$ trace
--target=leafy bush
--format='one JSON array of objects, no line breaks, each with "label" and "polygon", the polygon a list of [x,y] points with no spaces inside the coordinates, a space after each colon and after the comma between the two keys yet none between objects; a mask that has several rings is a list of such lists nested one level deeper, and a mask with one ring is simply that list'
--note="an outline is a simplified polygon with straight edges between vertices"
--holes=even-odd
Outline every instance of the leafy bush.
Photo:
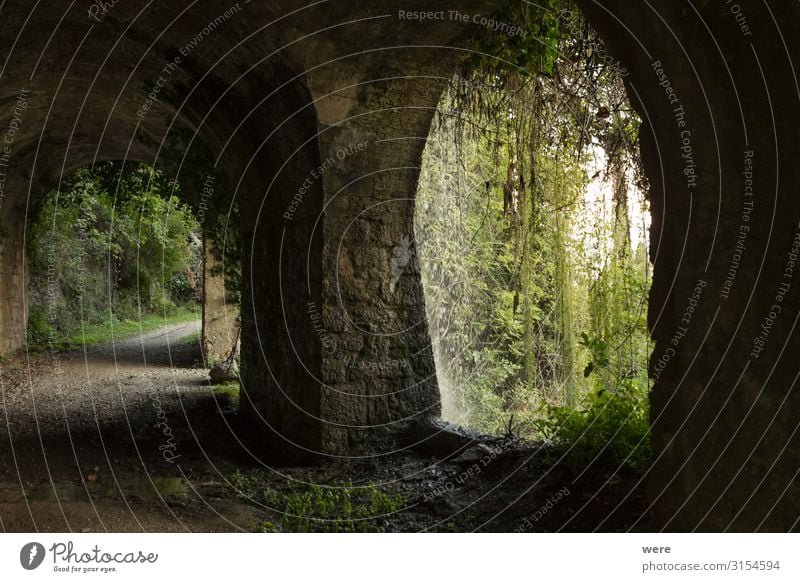
[{"label": "leafy bush", "polygon": [[648,400],[632,382],[627,382],[618,390],[601,389],[586,396],[578,409],[562,406],[545,406],[545,418],[537,424],[543,435],[549,439],[566,454],[566,460],[574,468],[582,467],[596,460],[606,460],[617,463],[625,463],[636,469],[642,469],[650,461],[649,421]]},{"label": "leafy bush", "polygon": [[31,308],[28,318],[28,334],[29,342],[35,346],[46,346],[50,340],[54,332],[43,313],[35,308]]},{"label": "leafy bush", "polygon": [[192,292],[197,283],[202,248],[198,224],[187,206],[180,201],[175,184],[148,166],[108,162],[91,169],[81,168],[65,180],[60,190],[50,192],[41,203],[29,230],[30,280],[29,346],[34,347],[54,343],[77,333],[87,325],[111,325],[114,321],[137,320],[149,314],[171,315],[180,306],[192,303],[197,297]]}]

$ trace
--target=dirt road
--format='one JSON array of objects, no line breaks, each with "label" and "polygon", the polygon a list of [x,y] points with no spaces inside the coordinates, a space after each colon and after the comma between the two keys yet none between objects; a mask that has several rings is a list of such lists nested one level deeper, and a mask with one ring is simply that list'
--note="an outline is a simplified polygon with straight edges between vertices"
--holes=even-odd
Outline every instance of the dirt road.
[{"label": "dirt road", "polygon": [[[46,353],[33,357],[20,356],[0,377],[0,400],[5,428],[0,435],[0,528],[9,531],[227,531],[253,528],[253,509],[223,499],[214,507],[213,491],[220,488],[225,459],[214,461],[216,440],[208,431],[225,431],[226,398],[216,395],[208,384],[198,342],[188,342],[200,329],[199,321],[174,325],[135,337],[67,354]],[[204,494],[192,489],[201,486],[209,493]]]}]

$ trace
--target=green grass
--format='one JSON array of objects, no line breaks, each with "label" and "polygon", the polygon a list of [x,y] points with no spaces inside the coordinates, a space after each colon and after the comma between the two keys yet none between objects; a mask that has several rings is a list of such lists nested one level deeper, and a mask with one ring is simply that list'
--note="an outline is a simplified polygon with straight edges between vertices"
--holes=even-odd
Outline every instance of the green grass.
[{"label": "green grass", "polygon": [[404,496],[385,492],[370,483],[356,486],[349,481],[337,482],[323,486],[314,484],[293,486],[291,490],[285,491],[273,488],[268,475],[257,472],[245,475],[238,471],[229,477],[234,494],[251,502],[267,505],[278,513],[277,519],[262,522],[258,528],[262,532],[381,532],[385,530],[383,523],[386,517],[403,509],[408,501]]},{"label": "green grass", "polygon": [[200,330],[191,334],[180,339],[180,343],[186,345],[195,345],[200,343],[202,335]]},{"label": "green grass", "polygon": [[240,396],[240,384],[238,380],[234,380],[218,384],[213,387],[213,391],[217,397],[222,403],[234,408],[238,408]]},{"label": "green grass", "polygon": [[196,310],[185,307],[181,307],[167,314],[148,314],[137,320],[127,319],[119,320],[114,316],[104,323],[82,325],[82,329],[73,330],[64,334],[38,335],[34,341],[29,340],[28,349],[34,352],[43,351],[54,348],[59,351],[68,351],[83,347],[87,347],[136,336],[140,334],[159,329],[165,326],[197,320],[199,316]]}]

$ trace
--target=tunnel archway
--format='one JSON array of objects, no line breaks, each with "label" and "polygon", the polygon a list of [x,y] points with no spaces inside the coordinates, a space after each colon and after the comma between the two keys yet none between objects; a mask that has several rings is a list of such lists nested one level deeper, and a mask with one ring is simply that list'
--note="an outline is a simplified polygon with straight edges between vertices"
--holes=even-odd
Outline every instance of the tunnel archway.
[{"label": "tunnel archway", "polygon": [[[128,159],[172,166],[184,182],[199,181],[218,166],[241,203],[242,239],[251,259],[243,261],[243,336],[242,357],[246,415],[256,421],[258,438],[275,453],[298,461],[316,453],[347,456],[394,448],[398,435],[410,422],[439,415],[418,265],[404,253],[392,255],[409,231],[422,146],[435,107],[459,51],[468,47],[480,24],[447,18],[424,23],[399,17],[410,9],[388,1],[366,7],[298,5],[288,1],[235,8],[192,7],[189,2],[145,9],[121,2],[89,22],[82,10],[30,14],[24,2],[6,2],[3,46],[28,48],[3,66],[5,141],[0,244],[0,351],[19,349],[25,328],[25,258],[19,243],[26,199],[42,195],[64,172],[99,159]],[[798,343],[793,316],[799,302],[792,281],[800,167],[793,163],[798,92],[795,73],[798,6],[738,2],[748,21],[746,30],[725,3],[678,4],[665,0],[633,5],[617,0],[583,0],[579,3],[614,55],[630,69],[629,95],[645,124],[643,158],[650,181],[655,268],[649,323],[654,337],[652,420],[656,463],[648,474],[655,527],[679,530],[785,530],[796,528],[798,446],[796,372],[788,356]],[[334,159],[298,207],[298,220],[282,219],[311,171]],[[492,14],[498,2],[473,0],[452,7],[463,15]],[[366,150],[337,159],[337,152],[367,142]],[[313,250],[292,254],[300,268],[273,249]],[[741,252],[742,225],[747,227],[747,252]],[[56,31],[51,38],[36,34],[37,28]],[[748,190],[759,208],[746,206]],[[406,362],[391,370],[387,361]]]},{"label": "tunnel archway", "polygon": [[[40,23],[56,31],[53,40],[75,51],[69,70],[80,72],[59,85],[64,73],[58,60],[44,59],[5,70],[8,83],[24,87],[8,110],[14,122],[13,151],[7,162],[13,169],[4,185],[3,224],[6,230],[3,245],[4,290],[2,348],[6,353],[22,347],[25,336],[25,262],[21,244],[26,208],[75,168],[109,159],[148,163],[183,184],[190,205],[225,222],[234,203],[240,215],[227,220],[227,226],[241,244],[241,282],[243,339],[241,352],[242,414],[253,424],[248,445],[254,456],[300,462],[321,453],[318,379],[321,367],[318,339],[308,331],[306,304],[320,295],[321,239],[310,236],[323,202],[319,183],[311,185],[289,222],[283,216],[294,204],[308,168],[319,167],[315,111],[295,72],[284,62],[266,60],[275,47],[260,40],[243,40],[210,34],[211,29],[241,26],[239,8],[224,11],[221,20],[213,7],[196,11],[191,19],[179,19],[170,7],[138,15],[133,6],[107,14],[101,25],[106,32],[114,29],[117,43],[105,46],[107,38],[91,25],[60,27],[54,13]],[[173,22],[174,43],[164,41],[162,22]],[[205,50],[179,41],[199,36]],[[9,6],[9,18],[24,14],[24,6]],[[136,23],[135,29],[153,34],[128,34],[124,23]],[[280,298],[282,286],[299,290]],[[138,55],[133,69],[126,64],[131,54]],[[224,227],[217,245],[226,246]]]},{"label": "tunnel archway", "polygon": [[[786,268],[793,269],[792,235],[794,206],[785,187],[797,179],[784,147],[796,140],[790,129],[776,121],[775,111],[793,111],[797,95],[792,64],[796,48],[775,46],[767,42],[778,22],[793,22],[794,8],[773,9],[759,21],[760,33],[750,27],[744,31],[725,5],[677,6],[663,1],[633,8],[615,1],[579,3],[614,55],[631,73],[627,83],[631,101],[644,122],[642,155],[649,181],[653,222],[651,256],[655,264],[653,289],[650,296],[649,323],[656,345],[650,371],[656,381],[651,396],[655,463],[648,473],[654,527],[681,530],[765,529],[784,530],[796,527],[796,514],[778,509],[791,507],[796,491],[794,471],[789,467],[798,435],[789,410],[794,408],[794,373],[782,353],[797,341],[791,318],[781,319],[772,307],[790,299],[776,286]],[[759,183],[770,199],[758,221],[751,216],[753,155],[768,161]],[[420,75],[444,69],[409,57],[405,66]],[[428,28],[458,45],[447,17]],[[751,245],[749,255],[736,248],[742,231]],[[486,2],[463,7],[475,14],[491,9]],[[757,84],[747,79],[752,70],[764,71]],[[740,7],[745,15],[759,12],[755,6]],[[397,91],[418,98],[397,82]],[[432,109],[433,99],[416,102]],[[419,31],[418,23],[407,23],[407,28]],[[417,165],[420,149],[410,159]],[[444,62],[453,55],[436,55]],[[411,132],[394,130],[406,138]],[[765,345],[774,351],[765,356]]]}]

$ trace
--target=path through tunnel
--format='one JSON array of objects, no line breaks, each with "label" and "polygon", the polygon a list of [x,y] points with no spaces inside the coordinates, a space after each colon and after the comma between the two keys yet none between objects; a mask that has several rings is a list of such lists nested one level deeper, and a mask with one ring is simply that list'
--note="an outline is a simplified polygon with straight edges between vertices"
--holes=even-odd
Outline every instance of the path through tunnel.
[{"label": "path through tunnel", "polygon": [[[241,274],[237,214],[234,204],[223,214],[210,199],[216,177],[206,178],[202,197],[189,196],[175,180],[145,164],[126,161],[98,163],[67,175],[30,210],[25,222],[27,332],[23,349],[4,362],[3,402],[6,427],[0,457],[3,475],[16,473],[17,481],[3,484],[4,525],[12,529],[67,528],[83,523],[93,528],[142,526],[129,504],[130,499],[154,503],[174,518],[174,513],[163,503],[163,496],[186,494],[186,471],[204,474],[243,459],[252,463],[263,450],[242,429],[239,412],[239,333]],[[149,528],[182,527],[157,514]],[[211,526],[200,517],[193,527],[232,527],[223,519]],[[112,506],[92,515],[94,498]]]},{"label": "path through tunnel", "polygon": [[[314,116],[307,90],[283,60],[266,61],[272,45],[258,42],[256,51],[222,35],[205,39],[205,52],[161,44],[157,33],[142,36],[119,30],[113,47],[97,31],[87,42],[77,27],[60,27],[53,13],[53,42],[75,51],[72,73],[60,84],[62,62],[48,58],[4,71],[6,83],[21,87],[8,109],[14,120],[4,137],[14,143],[4,158],[2,218],[2,312],[3,388],[9,432],[3,444],[2,474],[17,478],[4,483],[5,524],[15,530],[77,527],[59,508],[62,502],[108,497],[125,511],[130,491],[148,490],[144,496],[169,513],[155,482],[194,475],[226,475],[225,462],[259,465],[264,461],[301,464],[321,453],[319,345],[309,337],[307,306],[321,295],[321,238],[311,236],[321,208],[320,183],[306,185],[307,200],[297,199],[310,168],[320,167]],[[123,212],[120,175],[140,172],[159,176],[163,197],[136,198],[133,211]],[[36,239],[59,249],[25,244],[42,208],[78,214],[71,234],[53,238],[44,227]],[[220,21],[212,8],[174,25],[190,38],[235,17],[238,7]],[[122,8],[103,24],[135,20],[142,31],[158,31],[171,9],[154,11],[140,18]],[[207,368],[236,357],[239,378],[219,385],[209,385]],[[173,290],[199,295],[203,313],[172,312]],[[191,239],[194,248],[185,270],[164,268]],[[106,259],[95,269],[76,268],[88,251]],[[179,235],[168,232],[179,214],[186,220]],[[52,201],[49,192],[70,193],[72,200]],[[111,529],[137,529],[135,514],[131,523],[111,525]],[[104,205],[83,204],[91,196],[107,198]],[[8,18],[25,13],[22,5],[8,8]],[[50,298],[48,286],[70,291]],[[110,213],[102,225],[96,216],[99,208]],[[120,277],[131,294],[119,295]],[[139,55],[136,66],[128,67],[131,53]],[[106,318],[87,318],[90,312],[104,313]],[[35,511],[37,500],[50,503]]]}]

